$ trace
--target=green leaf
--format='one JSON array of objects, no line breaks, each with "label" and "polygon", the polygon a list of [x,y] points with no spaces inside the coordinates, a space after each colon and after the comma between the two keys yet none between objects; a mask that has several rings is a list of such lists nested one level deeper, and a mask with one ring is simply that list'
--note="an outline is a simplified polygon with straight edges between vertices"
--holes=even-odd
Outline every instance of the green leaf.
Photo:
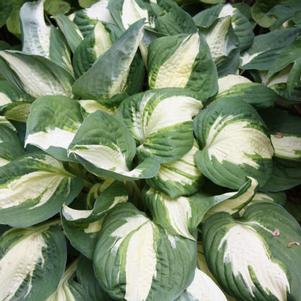
[{"label": "green leaf", "polygon": [[[13,0],[9,2],[11,3],[11,9],[10,14],[7,20],[6,21],[6,26],[9,32],[18,37],[19,39],[21,35],[20,16],[20,9],[22,6],[26,1],[27,0]],[[0,1],[2,2],[4,0]]]},{"label": "green leaf", "polygon": [[55,63],[41,56],[25,54],[17,51],[0,51],[0,72],[5,78],[19,89],[24,91],[33,97],[36,98],[40,96],[51,95],[61,95],[69,97],[72,96],[72,86],[73,78],[67,71]]},{"label": "green leaf", "polygon": [[[22,7],[20,11],[20,16],[22,31],[22,37],[23,43],[22,52],[27,54],[38,55],[48,58],[63,68],[72,73],[72,69],[70,55],[64,38],[61,32],[55,27],[47,25],[44,19],[44,0],[40,0],[36,2],[26,2]],[[53,4],[57,2],[52,0]],[[45,4],[46,7],[47,0]]]},{"label": "green leaf", "polygon": [[96,0],[79,0],[79,2],[78,0],[79,4],[82,8],[86,8],[89,7],[96,2],[99,2]]},{"label": "green leaf", "polygon": [[3,166],[7,164],[20,156],[24,155],[24,151],[20,141],[17,135],[16,129],[14,128],[12,124],[5,119],[6,118],[1,116],[0,121],[0,166]]},{"label": "green leaf", "polygon": [[73,247],[75,248],[88,258],[92,259],[97,240],[102,227],[104,216],[112,210],[115,206],[128,200],[128,194],[123,184],[119,182],[114,182],[107,187],[107,183],[105,182],[99,187],[100,193],[96,196],[94,205],[92,209],[81,209],[73,209],[64,204],[62,211],[62,222],[65,234],[70,241]]},{"label": "green leaf", "polygon": [[219,15],[222,10],[224,6],[220,4],[221,5],[215,5],[201,11],[193,17],[193,18],[195,25],[201,29],[207,29],[213,25],[217,20],[219,17]]},{"label": "green leaf", "polygon": [[83,37],[79,29],[76,24],[71,21],[67,16],[63,15],[57,15],[54,17],[67,42],[72,52],[74,53],[76,49],[83,39]]},{"label": "green leaf", "polygon": [[58,0],[46,0],[44,6],[45,4],[45,10],[47,13],[52,15],[65,14],[69,12],[71,8],[71,4],[66,1]]},{"label": "green leaf", "polygon": [[301,249],[300,245],[301,235],[301,228],[297,221],[281,206],[271,203],[258,203],[247,208],[242,217],[236,220],[226,213],[215,214],[207,220],[203,228],[204,249],[209,268],[230,295],[234,296],[240,300],[273,300],[298,299],[301,291],[299,283],[300,275],[300,263]]},{"label": "green leaf", "polygon": [[1,281],[0,286],[0,300],[21,300],[28,301],[45,300],[56,288],[64,271],[66,262],[66,245],[64,237],[58,226],[52,226],[51,223],[34,228],[20,229],[13,229],[6,232],[0,237],[0,277]]},{"label": "green leaf", "polygon": [[190,35],[179,35],[164,37],[155,40],[149,47],[148,66],[148,78],[150,89],[173,87],[186,88],[198,93],[199,97],[204,100],[216,94],[217,88],[217,73],[216,68],[211,58],[209,49],[204,39],[197,33]]},{"label": "green leaf", "polygon": [[80,104],[75,100],[62,96],[44,96],[35,100],[31,107],[31,111],[28,118],[27,123],[25,144],[28,145],[28,144],[36,146],[59,160],[68,161],[67,150],[83,120]]},{"label": "green leaf", "polygon": [[0,27],[2,27],[6,22],[12,10],[13,6],[11,1],[2,1],[4,0],[0,1]]},{"label": "green leaf", "polygon": [[132,162],[136,152],[135,142],[129,131],[121,121],[105,112],[97,111],[88,116],[78,130],[69,148],[68,152],[71,158],[75,159],[85,167],[90,172],[98,176],[105,176],[120,180],[133,180],[153,177],[159,171],[159,164],[157,160],[150,158],[146,159],[135,168],[131,170]]},{"label": "green leaf", "polygon": [[113,101],[111,98],[126,92],[130,67],[136,53],[143,34],[144,21],[139,21],[134,24],[123,34],[121,38],[114,43],[111,48],[98,58],[89,70],[76,80],[73,86],[73,90],[74,94],[81,98],[101,100],[109,103]]},{"label": "green leaf", "polygon": [[183,195],[190,195],[198,191],[201,185],[202,181],[202,173],[198,170],[194,161],[194,157],[199,148],[194,144],[190,151],[186,153],[183,157],[178,160],[169,163],[161,164],[159,172],[156,176],[152,178],[147,180],[148,185],[163,192],[167,194],[172,198],[177,197]]},{"label": "green leaf", "polygon": [[281,29],[270,32],[256,36],[252,45],[242,56],[241,65],[242,69],[248,70],[252,69],[261,70],[268,70],[270,69],[280,53],[293,42],[300,33],[300,28],[288,28],[286,29]]},{"label": "green leaf", "polygon": [[292,188],[296,186],[301,184],[301,163],[293,161],[286,160],[274,158],[273,163],[273,172],[270,178],[263,188],[264,191],[275,192],[284,191]]},{"label": "green leaf", "polygon": [[69,204],[78,194],[82,187],[82,180],[78,178],[66,171],[60,162],[47,155],[37,153],[35,154],[29,154],[14,160],[0,168],[0,223],[9,225],[15,227],[27,227],[46,220],[59,212],[63,203]]},{"label": "green leaf", "polygon": [[300,57],[301,53],[300,49],[301,45],[301,39],[297,39],[282,51],[276,59],[269,70],[267,75],[270,80],[274,75],[287,67],[293,66],[289,72],[287,82],[289,93],[291,93],[295,87],[300,85],[301,67],[301,62]]},{"label": "green leaf", "polygon": [[282,25],[283,26],[290,21],[293,21],[294,23],[298,23],[298,14],[300,14],[301,6],[299,1],[289,0],[279,0],[281,1],[273,0],[257,0],[253,6],[251,10],[253,19],[262,27],[278,28]]},{"label": "green leaf", "polygon": [[257,112],[248,104],[238,99],[234,99],[220,98],[212,103],[196,117],[194,125],[194,131],[201,150],[196,156],[196,162],[202,173],[215,183],[224,187],[236,189],[242,185],[246,176],[252,177],[256,179],[261,187],[267,182],[272,172],[272,164],[273,148],[266,132],[265,126]]},{"label": "green leaf", "polygon": [[196,32],[197,30],[192,18],[185,10],[178,6],[176,2],[172,0],[158,0],[151,4],[151,12],[155,17],[155,22],[154,20],[156,31],[164,35],[174,35],[184,33],[191,34]]},{"label": "green leaf", "polygon": [[162,163],[171,162],[180,159],[191,149],[193,144],[192,123],[192,119],[199,111],[202,107],[202,102],[194,98],[195,94],[180,88],[174,89],[167,88],[163,89],[153,90],[135,95],[124,100],[119,108],[119,112],[134,138],[138,141],[139,145],[138,150],[138,154],[140,158],[151,157],[157,158]]},{"label": "green leaf", "polygon": [[141,300],[174,300],[180,295],[192,280],[195,267],[196,245],[194,241],[169,234],[149,220],[144,214],[136,209],[131,203],[116,206],[112,211],[105,219],[102,230],[97,243],[93,259],[96,276],[100,284],[114,299]]},{"label": "green leaf", "polygon": [[272,26],[275,21],[276,21],[275,16],[271,15],[268,14],[271,8],[272,8],[281,1],[275,0],[268,0],[270,1],[262,0],[257,0],[253,6],[252,5],[251,11],[253,19],[261,26],[264,27],[268,27]]},{"label": "green leaf", "polygon": [[31,101],[31,97],[18,89],[9,82],[5,80],[0,80],[0,108],[1,110],[6,107],[16,102]]},{"label": "green leaf", "polygon": [[7,105],[3,111],[4,117],[13,122],[15,121],[19,122],[24,123],[26,122],[29,114],[30,113],[31,103],[23,101],[21,102],[14,102],[9,105]]}]

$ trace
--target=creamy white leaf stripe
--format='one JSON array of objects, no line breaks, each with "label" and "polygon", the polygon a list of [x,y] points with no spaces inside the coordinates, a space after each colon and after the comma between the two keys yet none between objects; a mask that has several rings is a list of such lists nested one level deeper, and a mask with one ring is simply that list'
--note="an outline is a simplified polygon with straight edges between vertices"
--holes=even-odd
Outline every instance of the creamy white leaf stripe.
[{"label": "creamy white leaf stripe", "polygon": [[8,104],[12,103],[12,100],[4,93],[0,91],[0,106],[4,106]]},{"label": "creamy white leaf stripe", "polygon": [[32,3],[27,1],[21,8],[20,13],[20,19],[22,24],[23,46],[22,51],[26,53],[44,56],[49,58],[50,44],[50,38],[51,30],[50,26],[47,26],[44,19],[44,4],[45,0],[40,0],[37,2]]},{"label": "creamy white leaf stripe", "polygon": [[17,206],[29,200],[33,200],[39,198],[39,202],[31,208],[35,208],[41,206],[47,202],[56,191],[58,187],[65,178],[65,176],[57,174],[51,172],[41,171],[36,171],[38,172],[33,172],[20,177],[10,182],[5,186],[0,188],[0,208],[3,209],[12,207]]},{"label": "creamy white leaf stripe", "polygon": [[213,61],[217,62],[220,59],[228,55],[228,50],[226,44],[227,35],[231,22],[231,17],[225,17],[227,18],[220,19],[216,25],[214,26],[212,30],[207,33],[205,37],[209,47]]},{"label": "creamy white leaf stripe", "polygon": [[180,197],[176,199],[172,199],[167,197],[161,199],[163,204],[166,209],[167,214],[171,225],[179,236],[180,235],[189,239],[195,240],[195,238],[191,235],[188,226],[189,228],[189,221],[192,216],[192,209],[190,205],[189,199],[185,197]]},{"label": "creamy white leaf stripe", "polygon": [[227,301],[227,299],[221,290],[210,277],[200,270],[196,269],[194,278],[192,282],[185,291],[189,294],[191,300],[198,301]]},{"label": "creamy white leaf stripe", "polygon": [[247,52],[245,52],[241,57],[241,66],[244,66],[251,62],[251,61],[262,53],[264,52],[258,52],[251,54],[250,54]]},{"label": "creamy white leaf stripe", "polygon": [[213,157],[221,163],[225,161],[240,165],[247,164],[255,168],[259,168],[259,164],[251,157],[259,154],[262,158],[271,159],[273,155],[273,148],[268,137],[266,136],[264,132],[251,126],[249,122],[244,120],[234,120],[234,116],[230,115],[226,117],[219,116],[215,121],[211,127],[207,139],[206,146],[210,159]]},{"label": "creamy white leaf stripe", "polygon": [[[233,214],[239,211],[243,206],[248,204],[252,199],[255,194],[258,183],[254,178],[248,177],[249,181],[251,181],[250,185],[248,189],[242,193],[237,193],[239,194],[235,197],[234,197],[237,192],[231,192],[216,196],[215,200],[217,203],[217,205],[213,207],[207,212],[206,216],[208,216],[218,212],[226,212],[232,215]],[[224,200],[221,200],[227,196],[229,197]]]},{"label": "creamy white leaf stripe", "polygon": [[[193,183],[195,178],[200,176],[200,171],[196,167],[194,160],[194,156],[198,150],[197,146],[193,146],[192,149],[179,160],[172,162],[168,164],[162,164],[159,172],[157,176],[164,181],[170,181],[179,183],[182,185],[189,185]],[[184,173],[186,174],[181,174],[180,172]]]},{"label": "creamy white leaf stripe", "polygon": [[31,283],[33,279],[36,266],[40,263],[43,267],[44,262],[43,253],[43,249],[47,247],[46,243],[41,233],[34,233],[19,241],[10,248],[2,258],[0,261],[0,300],[13,300],[16,293],[24,281],[28,279],[29,284],[26,296],[30,293],[31,287]]},{"label": "creamy white leaf stripe", "polygon": [[68,152],[73,153],[79,156],[96,166],[96,167],[108,170],[113,170],[118,173],[125,172],[129,171],[127,167],[125,157],[119,148],[115,145],[115,149],[105,145],[76,145],[76,149],[73,149]]},{"label": "creamy white leaf stripe", "polygon": [[100,0],[95,3],[88,8],[85,9],[84,12],[89,18],[96,20],[102,21],[106,23],[114,23],[112,17],[108,8],[109,0]]},{"label": "creamy white leaf stripe", "polygon": [[[202,103],[194,98],[186,96],[172,96],[164,99],[158,103],[152,112],[148,116],[146,111],[146,116],[144,119],[144,133],[146,137],[157,132],[167,127],[171,127],[186,121],[191,121],[193,117],[197,114],[202,107]],[[140,106],[146,106],[145,102]]]},{"label": "creamy white leaf stripe", "polygon": [[200,44],[200,38],[198,32],[187,37],[183,41],[175,51],[160,67],[155,81],[154,88],[178,87],[182,87],[184,88],[187,84],[191,75],[193,66],[199,52]]},{"label": "creamy white leaf stripe", "polygon": [[277,157],[284,158],[297,159],[301,158],[301,137],[290,135],[271,135],[271,139],[275,152],[275,156]]},{"label": "creamy white leaf stripe", "polygon": [[93,210],[79,210],[68,207],[70,206],[64,205],[63,206],[62,213],[64,217],[65,218],[69,221],[75,221],[81,219],[85,219],[89,217],[93,212]]},{"label": "creamy white leaf stripe", "polygon": [[218,16],[218,18],[223,18],[229,16],[233,16],[234,13],[236,9],[230,4],[227,4],[223,6]]},{"label": "creamy white leaf stripe", "polygon": [[122,23],[125,29],[128,29],[130,25],[141,19],[145,19],[148,20],[148,12],[146,9],[142,9],[136,2],[135,0],[124,0],[122,6],[122,10],[121,15]]},{"label": "creamy white leaf stripe", "polygon": [[5,159],[0,157],[0,167],[1,167],[9,163],[11,161],[9,161]]},{"label": "creamy white leaf stripe", "polygon": [[[71,143],[75,135],[75,130],[74,132],[59,128],[55,127],[56,128],[50,128],[43,131],[36,132],[28,135],[25,142],[25,146],[29,144],[37,146],[42,149],[45,150],[49,149],[51,147],[58,147],[62,148],[67,149]],[[80,124],[78,124],[79,128]]]},{"label": "creamy white leaf stripe", "polygon": [[112,250],[114,252],[116,252],[127,235],[128,235],[133,231],[141,226],[145,223],[149,221],[145,216],[141,215],[135,215],[137,216],[130,217],[125,219],[125,224],[115,230],[111,235],[112,237],[117,238],[119,239]]},{"label": "creamy white leaf stripe", "polygon": [[84,230],[84,233],[88,234],[95,233],[99,232],[101,230],[102,226],[102,221],[103,223],[102,218],[101,220],[93,222],[88,224],[88,228],[87,226]]},{"label": "creamy white leaf stripe", "polygon": [[280,265],[272,261],[268,252],[267,247],[262,239],[251,227],[241,224],[237,224],[230,228],[221,241],[219,245],[219,249],[224,248],[224,262],[231,264],[232,270],[235,277],[241,276],[251,295],[254,297],[253,289],[255,288],[254,277],[256,277],[256,279],[267,294],[271,294],[276,297],[279,301],[287,301],[287,294],[290,290],[290,286],[285,272]]},{"label": "creamy white leaf stripe", "polygon": [[[131,234],[131,236],[127,246],[125,265],[126,281],[125,296],[125,300],[134,301],[146,300],[152,285],[153,278],[156,276],[156,255],[154,247],[154,236],[152,223],[143,215],[138,215],[127,218],[125,224],[116,229],[111,235],[113,237],[118,239],[112,248],[112,252],[116,253],[118,249],[122,246],[123,241]],[[133,256],[132,254],[137,254],[137,256]]]},{"label": "creamy white leaf stripe", "polygon": [[101,22],[98,22],[95,26],[94,31],[95,43],[93,49],[95,52],[96,58],[97,58],[111,47],[112,43],[110,36],[108,32],[104,26]]},{"label": "creamy white leaf stripe", "polygon": [[247,78],[243,76],[234,74],[229,74],[231,75],[228,75],[218,79],[219,94],[220,93],[221,93],[228,90],[233,87],[237,85],[247,83],[251,83],[251,81]]},{"label": "creamy white leaf stripe", "polygon": [[93,113],[98,110],[107,112],[108,113],[114,113],[110,109],[94,100],[80,100],[79,102],[82,108],[88,113]]},{"label": "creamy white leaf stripe", "polygon": [[151,222],[147,222],[141,226],[138,230],[134,232],[129,241],[126,253],[126,263],[125,267],[126,275],[126,285],[125,300],[131,301],[135,301],[146,300],[152,285],[153,278],[157,277],[156,276],[156,263],[157,265],[156,253],[154,247],[154,238],[153,227]]}]

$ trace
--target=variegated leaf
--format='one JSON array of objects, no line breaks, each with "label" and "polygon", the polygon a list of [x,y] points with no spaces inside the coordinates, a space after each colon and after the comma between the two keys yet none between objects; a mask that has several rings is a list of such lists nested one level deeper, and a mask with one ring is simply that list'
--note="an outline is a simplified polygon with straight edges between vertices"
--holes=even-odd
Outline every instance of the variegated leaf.
[{"label": "variegated leaf", "polygon": [[145,19],[146,25],[151,27],[153,22],[151,22],[151,18],[148,11],[147,6],[144,1],[138,0],[121,0],[123,1],[109,0],[109,9],[112,17],[117,25],[121,28],[127,29],[133,24],[141,19]]},{"label": "variegated leaf", "polygon": [[109,0],[100,0],[95,3],[89,7],[82,10],[76,12],[73,20],[74,22],[78,27],[81,31],[84,36],[87,36],[93,29],[95,25],[98,21],[105,23],[114,23],[114,21],[112,17],[108,8]]},{"label": "variegated leaf", "polygon": [[154,222],[166,229],[169,233],[181,236],[188,239],[195,240],[196,230],[203,217],[208,209],[208,203],[203,201],[198,194],[193,195],[188,197],[182,196],[176,198],[172,198],[165,194],[151,188],[146,191],[144,199],[146,207],[151,213]]},{"label": "variegated leaf", "polygon": [[227,212],[232,215],[239,212],[253,200],[257,186],[257,182],[253,179],[248,179],[244,185],[236,192],[229,192],[219,195],[214,195],[214,196],[201,192],[200,192],[188,197],[182,196],[176,198],[172,198],[160,192],[153,189],[148,189],[145,194],[144,201],[146,207],[150,212],[154,222],[164,228],[169,232],[190,239],[194,240],[197,228],[200,223],[205,221],[210,216],[218,212]]},{"label": "variegated leaf", "polygon": [[239,188],[243,183],[247,175],[255,179],[261,188],[266,183],[270,176],[272,171],[272,157],[274,152],[264,124],[256,111],[248,104],[238,99],[234,99],[220,98],[209,105],[206,109],[201,112],[195,120],[194,127],[194,131],[201,148],[201,150],[196,156],[196,162],[202,173],[215,183],[222,186],[235,189]]},{"label": "variegated leaf", "polygon": [[167,194],[172,198],[177,197],[183,195],[190,195],[198,191],[201,185],[203,177],[201,173],[197,167],[194,161],[194,157],[198,150],[198,146],[194,145],[193,146],[190,151],[187,152],[183,157],[178,160],[169,163],[161,164],[159,172],[156,176],[152,178],[147,180],[147,182],[150,186],[154,188],[162,191]]},{"label": "variegated leaf", "polygon": [[72,263],[66,270],[60,281],[60,282],[55,292],[49,297],[44,301],[108,301],[112,301],[101,288],[98,283],[95,277],[91,261],[87,260],[83,256]]},{"label": "variegated leaf", "polygon": [[[119,102],[128,89],[133,89],[132,85],[137,86],[137,83],[130,84],[130,67],[133,61],[143,35],[144,21],[142,20],[132,25],[112,46],[112,47],[96,60],[90,69],[76,80],[73,86],[73,91],[76,96],[86,99],[95,99],[112,105],[115,102]],[[109,100],[114,97],[116,98],[113,100]]]},{"label": "variegated leaf", "polygon": [[196,242],[166,233],[163,229],[157,226],[152,222],[141,212],[136,209],[131,203],[116,206],[108,215],[105,219],[102,230],[97,243],[94,255],[94,269],[98,280],[103,288],[115,299],[122,300],[122,299],[134,301],[143,300],[174,300],[180,295],[192,280],[195,267],[196,246]]},{"label": "variegated leaf", "polygon": [[233,74],[221,78],[218,80],[219,88],[219,93],[216,98],[220,97],[229,99],[234,98],[240,99],[252,105],[257,108],[265,108],[274,106],[279,97],[273,90],[266,86],[258,83],[255,83],[244,77],[239,75],[231,75]]},{"label": "variegated leaf", "polygon": [[155,40],[149,47],[148,66],[148,77],[150,89],[154,89],[172,87],[187,88],[197,93],[201,99],[205,100],[205,99],[214,95],[217,91],[217,75],[216,68],[211,58],[209,49],[204,39],[197,33],[189,35],[180,35],[164,37]]},{"label": "variegated leaf", "polygon": [[98,236],[101,230],[104,216],[117,205],[128,201],[128,194],[123,184],[119,182],[114,182],[106,188],[107,184],[105,181],[99,188],[100,192],[96,198],[92,209],[89,208],[80,210],[71,208],[66,205],[63,206],[62,213],[62,222],[65,233],[67,237],[70,241],[74,248],[78,250],[87,257],[92,259]]},{"label": "variegated leaf", "polygon": [[101,55],[105,53],[112,45],[111,38],[109,33],[101,22],[97,22],[94,28],[89,35],[87,35],[83,41],[79,44],[74,53],[73,64],[76,76],[78,77],[85,73]]},{"label": "variegated leaf", "polygon": [[22,52],[28,54],[39,55],[48,58],[68,71],[72,73],[72,68],[69,50],[62,34],[58,29],[53,26],[48,26],[44,19],[44,4],[45,0],[41,0],[34,2],[28,2],[24,3],[20,11],[20,16],[22,31],[23,45]]},{"label": "variegated leaf", "polygon": [[0,300],[16,300],[31,301],[44,300],[53,293],[57,286],[64,271],[66,262],[66,246],[65,239],[59,227],[55,225],[47,224],[35,228],[19,229],[13,229],[6,232],[0,237]]},{"label": "variegated leaf", "polygon": [[246,70],[254,69],[259,70],[269,70],[272,66],[276,58],[284,48],[288,47],[296,38],[300,33],[300,28],[286,28],[274,30],[270,32],[256,36],[252,45],[246,52],[244,52],[241,58],[241,67]]},{"label": "variegated leaf", "polygon": [[159,162],[155,159],[147,158],[132,170],[131,167],[136,151],[136,147],[134,139],[124,124],[118,119],[105,112],[97,111],[87,116],[77,132],[69,148],[68,152],[70,157],[76,160],[84,166],[90,172],[99,176],[105,176],[120,180],[132,180],[153,177],[159,171]]},{"label": "variegated leaf", "polygon": [[282,301],[299,299],[301,292],[300,282],[301,228],[297,221],[281,206],[271,203],[258,203],[247,208],[243,216],[238,220],[233,219],[230,215],[223,213],[216,214],[207,220],[203,229],[203,234],[205,255],[210,269],[214,275],[227,291],[240,300],[252,301],[263,300],[273,300]]},{"label": "variegated leaf", "polygon": [[59,212],[63,203],[69,204],[78,194],[82,187],[82,181],[65,170],[62,163],[47,155],[37,153],[35,154],[29,154],[14,160],[0,168],[0,223],[16,227],[25,227],[33,225],[46,220]]},{"label": "variegated leaf", "polygon": [[190,284],[185,291],[176,301],[205,301],[203,300],[210,301],[227,301],[226,297],[222,291],[208,275],[202,271],[196,268],[193,281]]},{"label": "variegated leaf", "polygon": [[28,118],[27,123],[25,144],[33,145],[41,149],[59,160],[68,160],[67,154],[67,150],[83,120],[80,104],[75,100],[62,96],[44,96],[35,100],[31,107],[31,111]]},{"label": "variegated leaf", "polygon": [[72,89],[73,77],[63,68],[46,58],[36,55],[31,55],[16,51],[10,51],[0,51],[0,73],[10,82],[15,86],[35,98],[47,95],[61,95],[69,97],[72,96]]},{"label": "variegated leaf", "polygon": [[126,99],[119,108],[120,113],[132,134],[139,144],[138,150],[138,154],[141,158],[146,157],[154,157],[159,159],[163,163],[171,162],[180,159],[191,149],[193,144],[192,123],[192,119],[199,111],[202,107],[202,102],[193,97],[196,95],[184,89],[173,89],[167,88],[147,92],[135,95]]},{"label": "variegated leaf", "polygon": [[271,139],[275,152],[275,157],[286,160],[301,161],[301,118],[288,112],[280,109],[270,109],[262,112],[261,115],[269,128],[271,133]]}]

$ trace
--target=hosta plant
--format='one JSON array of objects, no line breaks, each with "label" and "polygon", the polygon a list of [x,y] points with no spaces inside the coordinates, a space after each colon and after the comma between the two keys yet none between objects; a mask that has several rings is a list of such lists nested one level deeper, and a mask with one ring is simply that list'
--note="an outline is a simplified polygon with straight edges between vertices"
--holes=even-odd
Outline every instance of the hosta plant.
[{"label": "hosta plant", "polygon": [[72,0],[0,1],[0,301],[283,301],[301,301],[301,201],[300,196],[301,174],[301,60],[300,5],[295,1],[267,1],[171,0]]}]

